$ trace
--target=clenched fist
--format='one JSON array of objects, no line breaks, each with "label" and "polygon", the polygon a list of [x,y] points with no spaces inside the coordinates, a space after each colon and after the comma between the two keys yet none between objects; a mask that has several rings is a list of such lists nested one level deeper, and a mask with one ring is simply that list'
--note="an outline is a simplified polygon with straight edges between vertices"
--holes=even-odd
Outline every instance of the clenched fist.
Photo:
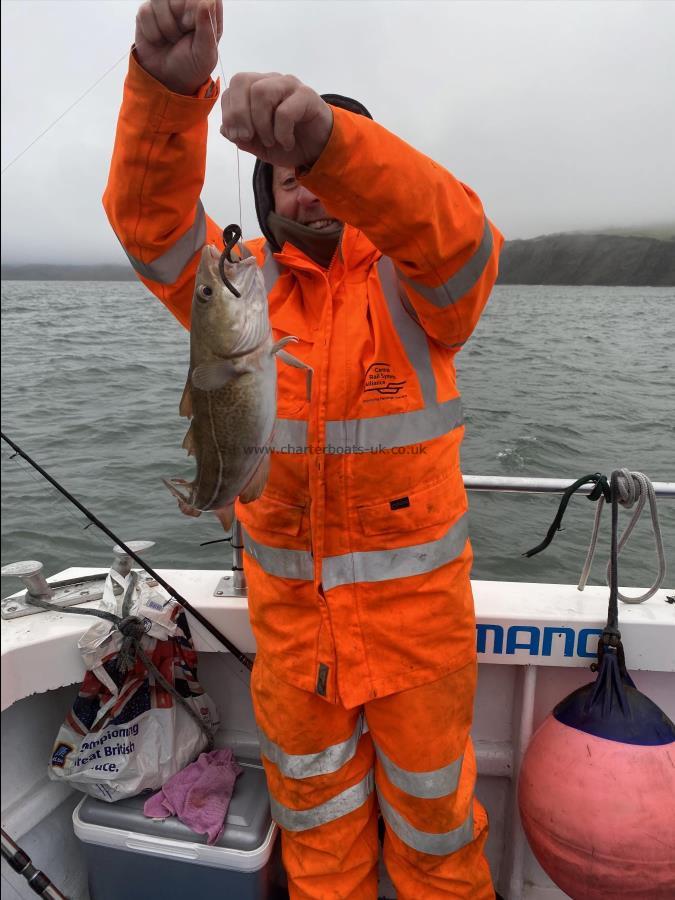
[{"label": "clenched fist", "polygon": [[331,107],[313,90],[293,76],[274,73],[238,73],[232,77],[229,86],[222,96],[222,122],[221,133],[238,147],[275,166],[293,167],[310,166],[317,160],[329,139],[334,121]]},{"label": "clenched fist", "polygon": [[222,0],[147,0],[139,8],[136,19],[135,50],[138,61],[146,71],[173,92],[189,95],[194,94],[209,77],[218,62],[217,43],[221,36],[223,15]]}]

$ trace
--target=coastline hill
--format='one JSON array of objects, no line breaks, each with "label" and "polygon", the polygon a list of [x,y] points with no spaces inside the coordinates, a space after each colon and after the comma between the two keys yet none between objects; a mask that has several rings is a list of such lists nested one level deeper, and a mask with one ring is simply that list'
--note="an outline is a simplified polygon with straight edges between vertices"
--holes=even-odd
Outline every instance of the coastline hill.
[{"label": "coastline hill", "polygon": [[500,265],[499,284],[514,284],[622,286],[647,286],[658,287],[675,286],[675,235],[665,238],[636,234],[599,234],[563,233],[538,237],[533,239],[507,241],[502,253]]}]

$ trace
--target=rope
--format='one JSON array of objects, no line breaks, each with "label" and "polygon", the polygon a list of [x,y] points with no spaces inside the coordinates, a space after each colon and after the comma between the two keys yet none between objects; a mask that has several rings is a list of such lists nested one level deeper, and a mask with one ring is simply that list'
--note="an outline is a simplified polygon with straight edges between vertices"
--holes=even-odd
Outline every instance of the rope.
[{"label": "rope", "polygon": [[621,637],[618,619],[618,597],[619,593],[618,586],[618,509],[619,503],[618,480],[618,472],[614,471],[611,475],[610,483],[611,503],[611,533],[610,556],[608,567],[608,574],[610,593],[607,622],[602,635],[602,644],[617,647],[621,645]]},{"label": "rope", "polygon": [[[117,667],[122,674],[126,674],[135,664],[137,658],[142,662],[148,673],[153,675],[157,683],[174,698],[197,724],[206,738],[208,751],[213,750],[214,740],[211,730],[185,699],[162,674],[142,648],[141,641],[145,633],[144,621],[137,616],[131,615],[120,616],[103,610],[62,607],[31,595],[27,591],[26,602],[46,610],[69,614],[93,616],[110,622],[123,636],[123,642],[118,654]],[[127,610],[137,582],[138,574],[132,570],[129,575],[123,603],[123,610]]]},{"label": "rope", "polygon": [[[610,484],[605,476],[598,473],[581,477],[565,490],[556,515],[543,541],[522,555],[529,558],[546,549],[552,541],[557,531],[562,530],[562,520],[570,499],[578,489],[589,482],[596,485],[587,498],[592,501],[599,501],[596,510],[593,532],[578,587],[582,592],[588,579],[596,549],[602,510],[605,502],[610,502],[612,507],[612,542],[618,529],[618,506],[622,505],[629,510],[636,506],[631,519],[617,543],[616,550],[616,573],[612,574],[614,562],[614,542],[607,568],[607,578],[611,593],[610,606],[615,593],[617,598],[628,604],[642,603],[654,595],[664,582],[666,574],[666,562],[654,488],[649,478],[641,472],[631,472],[626,469],[612,471]],[[659,566],[656,578],[652,586],[643,594],[637,597],[629,597],[620,592],[618,586],[618,557],[627,543],[642,513],[647,500],[649,500],[652,526]]]},{"label": "rope", "polygon": [[[612,473],[612,484],[615,485],[617,508],[619,504],[628,510],[635,509],[631,518],[618,542],[617,559],[624,548],[641,516],[647,500],[649,500],[652,527],[658,560],[658,573],[651,587],[642,596],[630,597],[623,594],[616,588],[618,598],[629,604],[639,604],[652,597],[661,586],[666,576],[666,561],[655,493],[651,480],[642,472],[631,472],[624,468]],[[601,517],[605,496],[600,498],[596,511],[593,531],[587,555],[579,582],[578,588],[581,592],[587,583],[596,549]],[[608,583],[611,587],[611,558],[607,568]]]}]

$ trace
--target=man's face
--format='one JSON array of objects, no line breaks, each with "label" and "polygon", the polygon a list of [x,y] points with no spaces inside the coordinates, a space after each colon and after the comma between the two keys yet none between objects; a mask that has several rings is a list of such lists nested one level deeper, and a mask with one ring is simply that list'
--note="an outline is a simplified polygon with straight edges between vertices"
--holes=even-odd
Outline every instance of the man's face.
[{"label": "man's face", "polygon": [[273,170],[273,192],[275,204],[275,211],[279,215],[297,222],[320,232],[340,224],[339,220],[330,217],[319,199],[306,188],[300,185],[296,178],[294,169],[275,166]]}]

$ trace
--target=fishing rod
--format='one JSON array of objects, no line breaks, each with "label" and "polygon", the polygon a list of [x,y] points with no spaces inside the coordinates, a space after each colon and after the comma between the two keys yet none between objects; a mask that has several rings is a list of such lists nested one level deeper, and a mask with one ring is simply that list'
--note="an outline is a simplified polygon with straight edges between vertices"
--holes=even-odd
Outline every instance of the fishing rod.
[{"label": "fishing rod", "polygon": [[3,828],[1,834],[1,843],[2,857],[6,860],[13,870],[25,878],[32,890],[40,896],[49,900],[69,900],[66,896],[58,890],[45,873],[37,869],[33,864],[31,859],[13,840]]},{"label": "fishing rod", "polygon": [[209,633],[218,639],[229,652],[239,660],[248,670],[252,670],[254,664],[239,648],[226,637],[204,616],[183,597],[165,580],[112,532],[106,525],[91,512],[52,476],[19,447],[16,443],[6,436],[4,432],[0,431],[0,437],[20,456],[27,462],[95,525],[112,540],[131,558],[166,590],[170,596],[180,603]]}]

